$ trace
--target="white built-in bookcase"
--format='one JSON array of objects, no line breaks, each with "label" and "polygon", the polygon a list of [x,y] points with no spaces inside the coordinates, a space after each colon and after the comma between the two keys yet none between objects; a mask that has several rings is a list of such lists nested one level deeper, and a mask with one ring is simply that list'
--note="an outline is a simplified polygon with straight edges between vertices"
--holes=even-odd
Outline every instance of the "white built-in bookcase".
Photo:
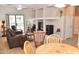
[{"label": "white built-in bookcase", "polygon": [[32,23],[35,23],[36,25],[36,30],[37,32],[38,24],[38,20],[43,20],[43,31],[46,31],[46,21],[47,23],[53,21],[61,19],[60,18],[59,13],[59,9],[55,7],[46,7],[44,8],[37,8],[32,10],[32,18],[30,19]]}]

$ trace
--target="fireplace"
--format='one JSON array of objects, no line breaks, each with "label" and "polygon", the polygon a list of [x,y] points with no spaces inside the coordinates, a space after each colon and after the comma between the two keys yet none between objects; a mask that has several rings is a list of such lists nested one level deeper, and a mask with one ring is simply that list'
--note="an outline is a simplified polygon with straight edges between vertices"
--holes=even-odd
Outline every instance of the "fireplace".
[{"label": "fireplace", "polygon": [[47,35],[54,34],[54,25],[46,25],[46,33]]}]

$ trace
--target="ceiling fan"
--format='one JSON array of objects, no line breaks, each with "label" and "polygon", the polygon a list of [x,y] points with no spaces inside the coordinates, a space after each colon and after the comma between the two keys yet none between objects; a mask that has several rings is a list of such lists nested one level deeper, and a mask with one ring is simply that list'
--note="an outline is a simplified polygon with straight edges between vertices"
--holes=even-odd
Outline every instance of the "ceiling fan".
[{"label": "ceiling fan", "polygon": [[28,8],[27,7],[22,5],[19,5],[16,7],[18,11],[24,9]]}]

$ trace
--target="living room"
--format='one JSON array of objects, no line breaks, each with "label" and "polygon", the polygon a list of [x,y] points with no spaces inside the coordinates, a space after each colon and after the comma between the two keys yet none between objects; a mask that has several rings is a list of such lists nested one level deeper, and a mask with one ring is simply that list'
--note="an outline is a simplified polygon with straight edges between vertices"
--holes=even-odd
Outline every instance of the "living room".
[{"label": "living room", "polygon": [[[40,42],[41,40],[39,40],[40,37],[38,36],[38,40],[36,40],[36,41],[38,41],[38,42],[34,42],[35,41],[35,38],[34,38],[35,36],[33,36],[35,33],[31,32],[29,36],[29,33],[27,34],[27,30],[30,31],[30,29],[32,29],[33,25],[35,25],[35,29],[33,29],[33,31],[38,32],[38,31],[42,31],[45,32],[45,37],[44,40],[42,38],[43,42],[42,42],[42,45],[46,43],[43,41],[46,40],[48,36],[52,35],[52,34],[56,34],[59,35],[62,38],[62,42],[72,46],[78,48],[78,32],[79,30],[78,30],[78,23],[77,22],[79,21],[77,20],[79,15],[77,14],[78,13],[78,9],[79,7],[78,6],[73,6],[69,4],[64,5],[61,7],[59,5],[58,6],[53,4],[0,4],[0,36],[1,36],[1,38],[0,38],[0,43],[2,44],[0,45],[0,52],[1,54],[25,54],[27,52],[24,50],[25,46],[24,46],[25,41],[29,41],[35,50],[40,47],[39,46],[42,46],[40,45],[41,44],[41,42]],[[8,34],[6,32],[7,29],[9,28],[9,29],[12,29],[12,26],[15,26],[17,30],[19,31],[21,30],[22,31],[22,33],[21,32],[19,37],[20,38],[21,42],[19,43],[20,44],[21,48],[20,47],[9,47],[9,45],[14,44],[15,45],[15,44],[18,44],[18,43],[15,43],[17,39],[15,41],[13,40],[14,42],[12,42],[11,40],[8,46],[8,42],[7,42],[8,41],[6,37],[10,34]],[[31,41],[30,38],[33,39],[34,41]],[[59,52],[53,52],[53,53],[59,53]],[[38,45],[38,47],[35,46],[37,44]],[[74,53],[73,51],[72,53]],[[31,50],[31,49],[28,49]],[[74,15],[76,15],[74,16]],[[42,36],[44,36],[42,35]],[[4,36],[2,37],[2,36]],[[30,38],[29,37],[30,36]],[[16,46],[18,46],[16,45]],[[40,53],[42,53],[40,52]],[[75,52],[75,53],[77,53]],[[76,11],[77,10],[77,11]],[[6,35],[7,34],[7,35]],[[26,35],[27,34],[27,35]],[[38,35],[38,34],[37,34]],[[37,38],[37,37],[36,37]],[[13,39],[13,38],[12,39]],[[14,38],[15,39],[15,38]],[[27,39],[28,38],[28,39]],[[28,39],[29,39],[29,40]],[[18,41],[19,42],[19,41]],[[12,43],[11,42],[12,42]],[[37,43],[38,43],[38,44]],[[71,53],[71,52],[70,52]],[[28,53],[27,54],[28,54]]]}]

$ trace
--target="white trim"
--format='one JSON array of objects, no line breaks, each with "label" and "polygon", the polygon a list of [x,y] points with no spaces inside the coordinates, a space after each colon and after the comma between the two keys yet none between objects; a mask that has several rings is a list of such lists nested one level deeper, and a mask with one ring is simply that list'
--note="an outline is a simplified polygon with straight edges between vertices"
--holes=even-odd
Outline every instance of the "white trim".
[{"label": "white trim", "polygon": [[45,19],[50,19],[55,20],[56,19],[60,19],[59,15],[58,17],[47,17],[43,18],[45,17],[39,18],[30,18],[30,20],[34,20]]}]

